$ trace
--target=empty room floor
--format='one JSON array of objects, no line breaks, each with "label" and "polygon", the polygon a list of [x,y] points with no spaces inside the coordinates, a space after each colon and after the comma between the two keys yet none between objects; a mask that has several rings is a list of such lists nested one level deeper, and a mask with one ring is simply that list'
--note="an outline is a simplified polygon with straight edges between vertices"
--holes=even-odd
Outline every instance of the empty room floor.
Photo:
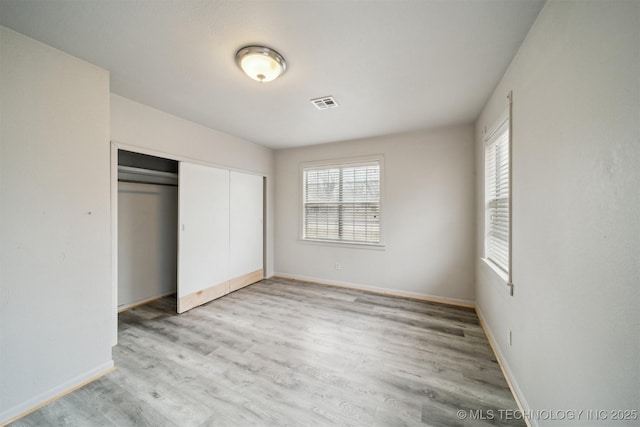
[{"label": "empty room floor", "polygon": [[175,298],[168,297],[119,315],[119,342],[112,353],[117,370],[15,422],[14,426],[68,425],[81,426],[326,426],[404,426],[525,425],[522,421],[499,416],[501,410],[517,410],[516,404],[473,309],[463,308],[342,288],[305,283],[270,278],[180,315],[175,314]]}]

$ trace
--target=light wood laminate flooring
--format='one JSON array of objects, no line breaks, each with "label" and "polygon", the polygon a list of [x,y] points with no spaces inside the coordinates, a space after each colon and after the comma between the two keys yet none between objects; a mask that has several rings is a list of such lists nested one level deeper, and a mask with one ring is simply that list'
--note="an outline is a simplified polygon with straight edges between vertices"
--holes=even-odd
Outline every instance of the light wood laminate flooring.
[{"label": "light wood laminate flooring", "polygon": [[[500,418],[499,410],[516,410],[516,405],[474,311],[469,309],[342,288],[270,278],[180,315],[175,314],[175,298],[168,297],[119,315],[119,342],[112,352],[117,370],[15,422],[14,426],[320,426],[444,426],[525,425],[522,421]],[[477,411],[475,418],[493,418],[481,420],[468,418],[470,411]],[[463,420],[456,413],[465,411],[467,419]]]}]

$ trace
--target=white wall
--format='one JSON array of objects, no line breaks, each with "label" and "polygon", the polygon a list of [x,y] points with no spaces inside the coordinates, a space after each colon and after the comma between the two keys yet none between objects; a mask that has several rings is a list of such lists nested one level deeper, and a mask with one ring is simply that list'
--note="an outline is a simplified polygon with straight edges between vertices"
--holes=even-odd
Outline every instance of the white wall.
[{"label": "white wall", "polygon": [[[474,259],[475,231],[473,207],[474,201],[474,169],[473,132],[472,127],[460,127],[429,132],[413,133],[276,151],[276,272],[283,275],[394,291],[400,293],[473,303]],[[344,247],[300,241],[301,187],[300,162],[365,156],[384,155],[384,167],[382,216],[386,246],[384,250]],[[341,271],[334,270],[335,263],[341,263]]]},{"label": "white wall", "polygon": [[113,366],[111,355],[111,322],[112,318],[110,252],[109,79],[108,72],[0,26],[0,118],[0,329],[0,423]]},{"label": "white wall", "polygon": [[[478,305],[527,409],[640,409],[640,204],[640,2],[551,1],[545,6],[519,52],[476,123],[477,169],[483,170],[481,129],[500,113],[509,90],[513,90],[513,275],[516,295],[509,297],[505,285],[482,260],[482,226],[478,231],[477,284]],[[482,173],[478,174],[477,224],[484,224],[482,201]],[[622,421],[591,421],[590,425],[626,425]],[[513,346],[507,346],[507,327],[513,330]]]}]

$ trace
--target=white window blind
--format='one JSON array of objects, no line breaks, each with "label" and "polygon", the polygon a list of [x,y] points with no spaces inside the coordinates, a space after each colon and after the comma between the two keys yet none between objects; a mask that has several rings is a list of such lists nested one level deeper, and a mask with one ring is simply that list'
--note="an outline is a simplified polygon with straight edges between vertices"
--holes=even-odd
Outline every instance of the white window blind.
[{"label": "white window blind", "polygon": [[380,243],[380,163],[375,162],[303,168],[303,186],[304,190],[303,203],[303,239],[375,244]]},{"label": "white window blind", "polygon": [[486,234],[485,245],[486,257],[504,272],[509,273],[510,259],[510,162],[509,113],[506,119],[486,138],[485,159],[485,178],[486,188],[485,192],[486,214]]}]

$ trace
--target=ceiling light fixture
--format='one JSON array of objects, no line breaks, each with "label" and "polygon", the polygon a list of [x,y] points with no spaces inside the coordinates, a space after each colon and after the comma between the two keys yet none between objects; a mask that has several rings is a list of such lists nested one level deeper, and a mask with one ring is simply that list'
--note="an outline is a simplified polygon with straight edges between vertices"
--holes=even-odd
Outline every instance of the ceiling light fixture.
[{"label": "ceiling light fixture", "polygon": [[287,67],[284,57],[274,50],[263,46],[252,45],[243,47],[236,52],[236,62],[241,69],[252,79],[261,82],[268,82],[274,80],[285,72]]}]

